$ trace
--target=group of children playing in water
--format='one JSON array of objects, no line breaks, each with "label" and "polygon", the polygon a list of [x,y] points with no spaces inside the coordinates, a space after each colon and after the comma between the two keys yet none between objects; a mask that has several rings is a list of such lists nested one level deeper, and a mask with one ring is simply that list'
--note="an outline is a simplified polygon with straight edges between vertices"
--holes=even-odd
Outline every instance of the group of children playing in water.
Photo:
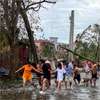
[{"label": "group of children playing in water", "polygon": [[[56,87],[57,92],[60,92],[63,81],[65,84],[65,88],[68,88],[68,85],[72,90],[73,86],[73,83],[77,84],[75,85],[80,84],[81,80],[80,70],[79,69],[77,65],[73,63],[75,62],[71,61],[68,63],[67,63],[64,61],[62,61],[58,62],[56,69],[57,70],[52,70],[52,67],[50,61],[46,60],[48,61],[41,60],[39,64],[32,63],[32,64],[28,62],[23,66],[16,71],[16,73],[23,69],[24,70],[22,78],[23,78],[23,86],[25,86],[27,82],[29,82],[33,85],[35,84],[32,81],[32,75],[34,70],[34,73],[37,73],[37,77],[39,82],[40,88],[41,86],[40,91],[40,93],[43,93],[41,94],[45,93],[46,89],[48,89],[50,87],[51,83],[51,75],[53,74],[55,75],[55,79]],[[91,86],[93,82],[94,86],[96,86],[97,72],[97,65],[95,64],[94,63],[91,67],[91,69],[87,64],[84,68],[84,69],[86,76],[83,80],[84,80],[84,84],[85,82],[86,84],[90,82]],[[90,78],[86,77],[90,74],[87,73],[91,73],[91,77]]]}]

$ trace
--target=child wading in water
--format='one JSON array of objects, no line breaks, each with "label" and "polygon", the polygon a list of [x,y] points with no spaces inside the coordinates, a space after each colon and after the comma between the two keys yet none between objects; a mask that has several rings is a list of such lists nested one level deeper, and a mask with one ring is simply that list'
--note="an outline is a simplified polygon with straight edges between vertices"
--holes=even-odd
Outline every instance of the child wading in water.
[{"label": "child wading in water", "polygon": [[64,69],[63,70],[62,65],[63,64],[59,63],[56,70],[57,72],[57,91],[60,92],[61,88],[61,84],[63,80],[64,76],[64,73],[66,73]]},{"label": "child wading in water", "polygon": [[32,81],[32,70],[33,70],[38,73],[42,73],[38,71],[35,67],[28,63],[29,64],[26,64],[17,70],[16,73],[20,71],[20,70],[24,70],[22,77],[23,79],[23,88],[25,86],[27,82],[31,82],[29,83],[33,84]]}]

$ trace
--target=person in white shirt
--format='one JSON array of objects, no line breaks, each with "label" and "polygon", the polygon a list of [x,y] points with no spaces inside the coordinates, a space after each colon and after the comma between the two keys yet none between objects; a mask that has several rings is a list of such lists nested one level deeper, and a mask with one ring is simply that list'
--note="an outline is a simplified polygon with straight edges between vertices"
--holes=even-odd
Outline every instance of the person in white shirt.
[{"label": "person in white shirt", "polygon": [[60,63],[59,62],[56,70],[57,72],[57,87],[58,93],[61,89],[61,84],[63,80],[65,71],[63,67],[62,69],[62,64]]}]

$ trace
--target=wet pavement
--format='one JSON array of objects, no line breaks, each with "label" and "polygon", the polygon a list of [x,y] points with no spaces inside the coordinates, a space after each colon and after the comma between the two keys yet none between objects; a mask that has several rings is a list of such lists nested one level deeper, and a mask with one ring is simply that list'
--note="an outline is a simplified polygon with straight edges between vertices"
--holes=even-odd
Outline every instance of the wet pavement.
[{"label": "wet pavement", "polygon": [[19,89],[21,91],[17,92],[10,92],[0,93],[0,100],[100,100],[100,86],[99,82],[100,84],[100,79],[97,80],[97,85],[96,87],[92,87],[88,86],[90,87],[80,86],[76,86],[72,89],[74,90],[69,89],[65,89],[64,86],[59,94],[54,92],[55,91],[55,87],[56,86],[52,85],[50,90],[47,91],[45,95],[43,95],[39,94],[39,89],[32,89],[32,87],[29,88],[27,92],[27,90]]}]

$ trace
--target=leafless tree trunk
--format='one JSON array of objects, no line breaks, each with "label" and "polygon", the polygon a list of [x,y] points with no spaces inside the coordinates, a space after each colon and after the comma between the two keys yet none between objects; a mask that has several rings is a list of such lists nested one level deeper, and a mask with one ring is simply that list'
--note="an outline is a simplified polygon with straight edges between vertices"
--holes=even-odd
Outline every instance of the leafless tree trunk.
[{"label": "leafless tree trunk", "polygon": [[[34,31],[32,31],[30,25],[27,14],[26,12],[31,9],[35,11],[37,11],[41,8],[41,4],[45,2],[46,3],[50,3],[55,4],[56,2],[45,0],[41,0],[37,2],[31,2],[29,5],[25,6],[25,4],[23,0],[16,0],[17,5],[19,13],[20,13],[24,21],[25,27],[27,31],[29,39],[31,50],[31,51],[33,55],[34,62],[38,63],[36,62],[38,62],[38,58],[37,54],[34,40],[34,36],[32,35],[34,35]],[[33,5],[38,5],[34,7],[33,6]]]},{"label": "leafless tree trunk", "polygon": [[25,25],[28,35],[30,44],[31,50],[32,53],[34,58],[33,57],[35,63],[36,62],[37,64],[38,60],[36,49],[33,35],[33,31],[31,29],[30,24],[28,18],[28,17],[25,10],[23,9],[21,3],[22,5],[21,0],[16,0],[18,8],[19,8],[19,11],[24,21]]}]

